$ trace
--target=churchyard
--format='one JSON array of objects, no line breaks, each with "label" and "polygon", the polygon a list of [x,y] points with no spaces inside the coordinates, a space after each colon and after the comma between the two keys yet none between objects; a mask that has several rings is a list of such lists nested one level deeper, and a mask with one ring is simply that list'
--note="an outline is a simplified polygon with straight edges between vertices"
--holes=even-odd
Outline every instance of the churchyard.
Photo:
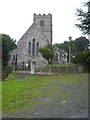
[{"label": "churchyard", "polygon": [[[90,45],[90,35],[89,37],[90,29],[90,24],[87,23],[90,14],[87,14],[90,12],[89,8],[90,2],[86,2],[84,6],[86,6],[88,11],[84,12],[82,8],[78,9],[76,14],[81,24],[75,24],[80,29],[82,33],[88,35],[89,41],[84,37],[80,37],[75,39],[69,36],[69,41],[64,41],[64,43],[57,43],[53,44],[52,34],[53,34],[52,14],[39,14],[33,13],[33,22],[29,28],[22,36],[17,42],[17,46],[13,39],[8,35],[2,33],[2,73],[3,73],[0,77],[2,80],[0,83],[0,88],[2,88],[2,95],[0,98],[0,100],[2,96],[2,106],[0,103],[0,108],[2,107],[2,117],[5,118],[74,118],[84,118],[88,118],[88,74],[90,63],[90,53],[89,49]],[[59,36],[58,40],[61,42],[61,38]],[[74,65],[70,65],[71,62]],[[73,36],[72,31],[71,34]],[[54,40],[56,41],[56,37]],[[59,29],[59,24],[58,27]],[[64,40],[67,38],[63,39]]]},{"label": "churchyard", "polygon": [[65,74],[58,75],[40,76],[30,76],[22,79],[18,79],[14,80],[14,73],[10,73],[6,80],[1,83],[0,84],[2,84],[2,116],[5,118],[60,118],[69,117],[75,115],[83,114],[87,115],[88,113],[88,74],[86,73]]}]

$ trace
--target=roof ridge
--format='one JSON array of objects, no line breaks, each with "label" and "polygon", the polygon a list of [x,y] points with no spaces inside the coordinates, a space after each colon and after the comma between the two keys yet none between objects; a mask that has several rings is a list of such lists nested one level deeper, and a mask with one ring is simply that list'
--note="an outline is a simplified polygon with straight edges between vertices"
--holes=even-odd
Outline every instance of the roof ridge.
[{"label": "roof ridge", "polygon": [[18,45],[19,42],[24,36],[28,31],[30,28],[31,30],[31,27],[36,23],[32,23],[32,24],[26,31],[22,36],[17,43]]},{"label": "roof ridge", "polygon": [[34,28],[32,27],[37,26],[40,31],[44,37],[48,40],[47,38],[40,27],[41,26],[38,26],[34,21],[32,24],[23,35],[19,40],[17,43],[18,44],[24,36],[28,31],[28,30]]}]

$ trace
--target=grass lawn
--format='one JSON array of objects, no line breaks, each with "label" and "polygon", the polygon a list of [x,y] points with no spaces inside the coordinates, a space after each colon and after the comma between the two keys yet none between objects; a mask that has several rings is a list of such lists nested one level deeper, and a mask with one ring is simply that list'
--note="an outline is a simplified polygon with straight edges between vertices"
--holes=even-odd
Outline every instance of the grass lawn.
[{"label": "grass lawn", "polygon": [[[27,106],[28,105],[32,108],[38,104],[42,105],[45,104],[51,104],[52,101],[51,100],[46,103],[43,99],[43,101],[40,101],[40,99],[46,98],[50,99],[55,98],[59,100],[59,101],[63,101],[65,100],[67,101],[70,97],[69,89],[75,89],[71,86],[78,86],[79,84],[79,87],[83,85],[85,89],[84,91],[76,89],[72,94],[76,94],[78,97],[80,93],[83,96],[86,91],[87,93],[88,82],[88,78],[87,73],[81,73],[77,74],[71,74],[47,76],[36,76],[26,77],[25,79],[21,80],[13,80],[13,78],[14,74],[9,74],[7,80],[2,82],[2,103],[3,113],[5,112],[7,113],[11,111],[15,111],[17,108],[21,108],[21,110],[23,106]],[[68,87],[66,86],[70,84],[70,87]],[[38,100],[39,98],[39,101],[35,101]],[[71,91],[72,93],[72,90]]]}]

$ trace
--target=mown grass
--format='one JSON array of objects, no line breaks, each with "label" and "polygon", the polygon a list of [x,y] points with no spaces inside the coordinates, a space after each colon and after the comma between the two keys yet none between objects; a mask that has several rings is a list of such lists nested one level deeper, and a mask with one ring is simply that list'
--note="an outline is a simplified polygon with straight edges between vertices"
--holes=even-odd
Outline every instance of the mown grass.
[{"label": "mown grass", "polygon": [[[7,80],[2,82],[2,105],[3,111],[10,111],[16,109],[14,108],[19,108],[23,106],[28,105],[28,104],[33,107],[36,103],[37,105],[37,101],[33,101],[34,99],[47,98],[59,98],[61,100],[68,99],[68,97],[70,97],[68,92],[67,92],[65,88],[62,87],[62,84],[67,84],[69,83],[73,85],[74,84],[86,84],[88,78],[86,73],[83,73],[79,74],[65,74],[61,75],[45,76],[36,76],[26,77],[25,79],[21,80],[13,80],[14,74],[9,74]],[[38,104],[45,104],[45,101],[39,102],[38,100]],[[60,93],[62,93],[62,91],[66,91],[63,93],[65,94],[58,94],[58,91],[60,91]],[[50,103],[49,101],[48,104]]]}]

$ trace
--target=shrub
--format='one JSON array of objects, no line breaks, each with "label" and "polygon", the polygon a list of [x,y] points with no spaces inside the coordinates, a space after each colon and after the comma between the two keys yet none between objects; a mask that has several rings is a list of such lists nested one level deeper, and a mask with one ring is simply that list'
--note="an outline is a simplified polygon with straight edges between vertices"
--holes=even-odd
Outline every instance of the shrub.
[{"label": "shrub", "polygon": [[74,56],[76,57],[72,58],[72,63],[76,64],[80,64],[86,66],[86,67],[90,66],[90,51],[82,51],[84,52],[79,52]]},{"label": "shrub", "polygon": [[8,73],[8,74],[12,72],[12,69],[11,68],[7,66],[3,66],[2,69],[2,73]]}]

